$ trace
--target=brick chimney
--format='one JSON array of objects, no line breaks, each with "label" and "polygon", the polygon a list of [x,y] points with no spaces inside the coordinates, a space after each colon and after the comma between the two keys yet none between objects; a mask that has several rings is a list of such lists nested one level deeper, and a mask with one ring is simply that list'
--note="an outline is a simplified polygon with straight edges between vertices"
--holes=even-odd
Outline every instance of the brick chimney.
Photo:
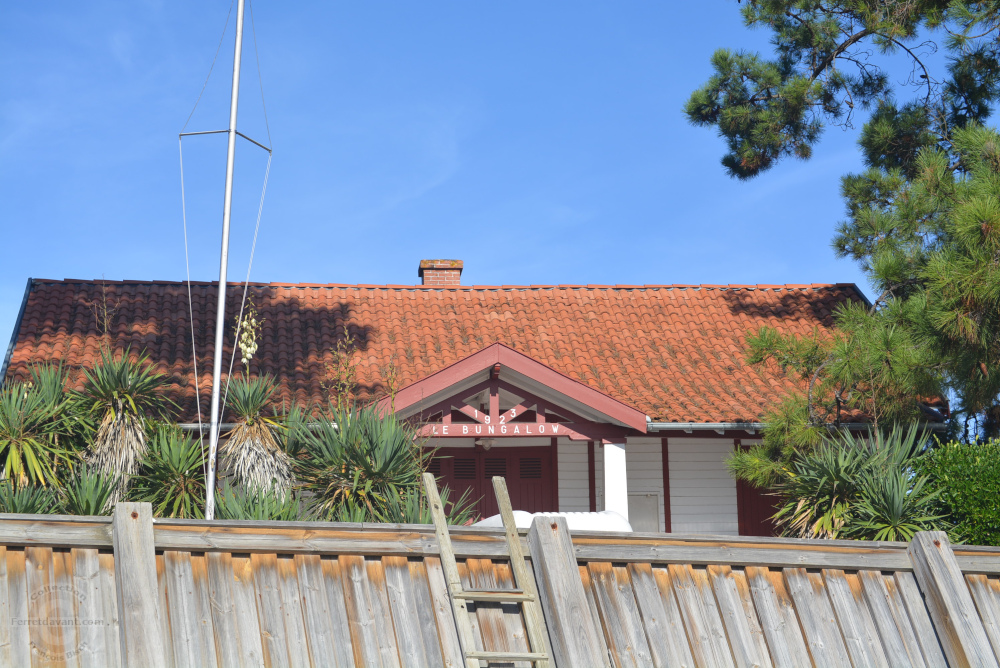
[{"label": "brick chimney", "polygon": [[463,270],[463,261],[459,260],[439,259],[426,259],[419,262],[418,275],[422,280],[422,286],[459,286],[461,274]]}]

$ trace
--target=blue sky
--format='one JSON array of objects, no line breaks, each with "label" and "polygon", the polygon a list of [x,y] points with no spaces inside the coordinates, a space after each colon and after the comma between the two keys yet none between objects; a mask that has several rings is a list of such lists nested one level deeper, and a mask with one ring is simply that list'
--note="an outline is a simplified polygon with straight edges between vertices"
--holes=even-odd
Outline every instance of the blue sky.
[{"label": "blue sky", "polygon": [[[291,3],[257,0],[254,17],[274,158],[252,278],[257,281],[414,284],[420,258],[462,258],[465,284],[608,284],[864,282],[853,263],[835,259],[828,242],[843,213],[838,176],[860,168],[855,132],[829,127],[810,162],[788,161],[750,183],[731,180],[718,164],[724,147],[712,130],[688,126],[680,110],[691,91],[709,77],[709,55],[721,45],[768,51],[767,34],[744,29],[736,2],[710,0],[694,3],[441,0]],[[184,279],[177,137],[204,82],[230,6],[229,0],[5,4],[0,30],[0,189],[4,238],[0,277],[0,341],[9,338],[28,278]],[[184,140],[192,278],[217,279],[225,158],[225,136]],[[244,277],[265,162],[263,152],[243,142],[238,147],[230,278]],[[219,60],[188,130],[222,129],[228,122],[234,12]],[[247,31],[239,126],[249,136],[267,140],[252,41]]]}]

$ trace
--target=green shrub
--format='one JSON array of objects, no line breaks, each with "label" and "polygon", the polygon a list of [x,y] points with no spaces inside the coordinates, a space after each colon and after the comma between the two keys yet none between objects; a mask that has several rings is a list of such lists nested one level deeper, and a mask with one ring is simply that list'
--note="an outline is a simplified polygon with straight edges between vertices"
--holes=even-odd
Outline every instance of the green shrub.
[{"label": "green shrub", "polygon": [[954,526],[950,533],[953,540],[979,545],[1000,545],[1000,440],[995,440],[982,444],[970,444],[948,443],[937,447],[922,460],[920,470],[932,478],[934,487],[940,491],[940,505],[943,511],[948,513]]}]

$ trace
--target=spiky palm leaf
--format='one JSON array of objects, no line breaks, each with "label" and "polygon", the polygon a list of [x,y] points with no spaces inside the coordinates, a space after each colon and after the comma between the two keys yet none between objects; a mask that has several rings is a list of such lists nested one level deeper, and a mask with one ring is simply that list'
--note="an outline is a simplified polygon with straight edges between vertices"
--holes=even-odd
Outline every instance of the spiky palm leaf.
[{"label": "spiky palm leaf", "polygon": [[[85,411],[80,410],[73,393],[67,391],[68,372],[61,362],[32,365],[30,369],[30,385],[33,391],[37,392],[51,408],[53,413],[54,430],[51,436],[54,445],[68,454],[74,454],[85,447],[87,434],[94,429]],[[57,469],[64,462],[56,461],[55,465]]]},{"label": "spiky palm leaf", "polygon": [[167,377],[155,371],[148,362],[148,357],[144,352],[132,361],[128,347],[117,357],[109,349],[103,348],[100,361],[93,369],[85,369],[85,382],[83,391],[76,398],[89,414],[100,420],[96,436],[86,457],[88,464],[98,470],[118,477],[122,483],[120,491],[124,491],[131,476],[138,471],[140,461],[146,450],[145,421],[147,417],[163,415],[171,402],[161,393],[169,381]]},{"label": "spiky palm leaf", "polygon": [[301,502],[296,494],[283,494],[274,489],[240,489],[226,483],[216,494],[217,518],[233,520],[280,521],[302,521],[314,519],[314,514],[307,505]]},{"label": "spiky palm leaf", "polygon": [[944,526],[944,515],[936,512],[936,503],[944,489],[931,490],[929,475],[915,475],[910,471],[896,469],[887,471],[870,472],[864,478],[860,487],[859,499],[854,508],[855,522],[844,532],[847,538],[855,537],[870,540],[902,541],[909,542],[917,531],[928,531],[941,530]]},{"label": "spiky palm leaf", "polygon": [[0,512],[7,513],[30,514],[45,514],[54,513],[56,506],[56,498],[52,488],[35,485],[28,485],[20,487],[16,487],[8,480],[0,482]]},{"label": "spiky palm leaf", "polygon": [[111,514],[118,492],[118,478],[112,474],[108,474],[82,466],[77,468],[73,476],[65,481],[58,495],[58,506],[61,513],[73,515],[94,516]]},{"label": "spiky palm leaf", "polygon": [[9,480],[18,487],[31,483],[47,485],[56,481],[55,464],[66,457],[66,452],[58,443],[56,436],[59,429],[59,409],[43,392],[32,386],[24,383],[11,383],[0,390],[0,459],[2,463],[2,477]]},{"label": "spiky palm leaf", "polygon": [[134,500],[151,503],[154,517],[204,518],[205,484],[204,470],[206,458],[200,442],[174,425],[157,424],[150,439],[147,451],[141,463],[140,474],[134,478],[129,494]]},{"label": "spiky palm leaf", "polygon": [[788,469],[786,477],[771,488],[784,502],[773,518],[783,534],[807,538],[829,538],[848,537],[871,540],[900,539],[917,530],[947,529],[943,516],[933,514],[933,505],[938,495],[927,488],[927,477],[914,474],[926,442],[924,432],[918,428],[896,428],[885,434],[879,433],[859,435],[843,433],[804,454]]},{"label": "spiky palm leaf", "polygon": [[426,458],[414,440],[414,428],[392,415],[381,415],[376,406],[358,408],[334,409],[311,428],[300,431],[303,455],[295,463],[301,487],[311,493],[322,516],[332,519],[343,519],[339,514],[343,508],[364,508],[369,518],[377,518],[387,513],[390,500],[419,485]]},{"label": "spiky palm leaf", "polygon": [[[408,490],[399,496],[388,499],[386,511],[377,521],[398,524],[433,524],[433,517],[427,502],[422,487],[415,487]],[[465,525],[476,519],[475,510],[476,500],[472,498],[471,490],[467,490],[456,499],[450,501],[452,490],[446,486],[439,490],[439,494],[448,524],[458,526]]]},{"label": "spiky palm leaf", "polygon": [[266,415],[266,411],[276,391],[276,385],[269,376],[250,379],[241,377],[232,381],[228,401],[230,409],[236,416],[236,425],[228,435],[228,439],[220,448],[222,468],[246,489],[267,490],[272,488],[282,495],[287,494],[292,482],[291,458],[283,449],[280,437],[282,426],[275,417]]}]

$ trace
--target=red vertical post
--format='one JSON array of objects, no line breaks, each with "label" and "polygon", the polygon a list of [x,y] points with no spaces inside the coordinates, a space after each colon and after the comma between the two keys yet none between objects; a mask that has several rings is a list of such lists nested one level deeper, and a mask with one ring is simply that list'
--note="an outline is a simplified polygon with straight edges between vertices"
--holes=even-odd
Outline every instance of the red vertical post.
[{"label": "red vertical post", "polygon": [[500,415],[499,404],[499,384],[494,380],[490,385],[489,407],[490,423],[496,425],[499,430],[499,419]]},{"label": "red vertical post", "polygon": [[559,493],[558,488],[559,482],[558,459],[558,437],[552,437],[550,442],[551,444],[551,463],[552,473],[550,478],[551,494],[551,498],[553,502],[553,508],[554,512],[560,512],[559,501]]},{"label": "red vertical post", "polygon": [[596,475],[595,452],[595,442],[591,439],[588,443],[588,473],[589,493],[590,511],[595,513],[597,509],[596,488]]},{"label": "red vertical post", "polygon": [[669,459],[668,438],[664,436],[661,440],[661,451],[664,498],[664,531],[668,533],[671,532],[671,493],[669,481]]}]

